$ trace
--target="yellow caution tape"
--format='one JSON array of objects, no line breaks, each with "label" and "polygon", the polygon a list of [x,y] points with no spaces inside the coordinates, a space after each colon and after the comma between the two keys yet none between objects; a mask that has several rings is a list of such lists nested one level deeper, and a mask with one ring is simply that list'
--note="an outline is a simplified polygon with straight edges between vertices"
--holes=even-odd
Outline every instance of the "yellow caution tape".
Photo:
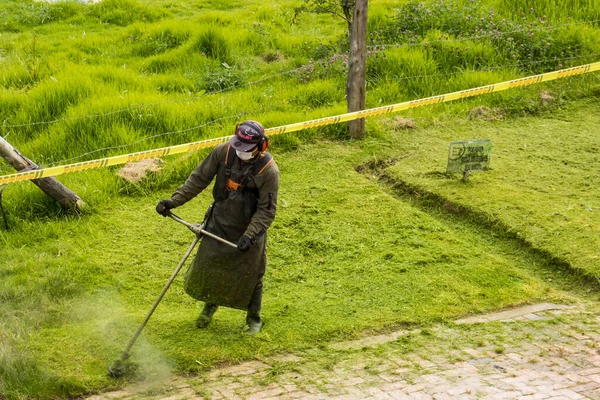
[{"label": "yellow caution tape", "polygon": [[[377,115],[386,114],[423,106],[457,100],[484,94],[502,91],[514,88],[592,72],[600,71],[600,62],[593,63],[499,83],[411,101],[323,118],[266,129],[265,133],[269,136],[360,119]],[[0,185],[22,181],[37,179],[61,175],[66,173],[110,166],[151,158],[184,153],[204,148],[213,147],[218,144],[227,142],[232,136],[228,136],[140,152],[77,163],[16,173],[8,175],[0,176]]]}]

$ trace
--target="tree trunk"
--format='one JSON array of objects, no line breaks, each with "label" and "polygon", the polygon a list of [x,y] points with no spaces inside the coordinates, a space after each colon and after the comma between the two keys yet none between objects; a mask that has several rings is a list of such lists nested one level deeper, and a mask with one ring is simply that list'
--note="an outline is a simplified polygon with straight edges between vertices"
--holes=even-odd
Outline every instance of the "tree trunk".
[{"label": "tree trunk", "polygon": [[[366,53],[368,4],[368,0],[356,0],[352,22],[349,24],[350,30],[350,55],[346,94],[347,96],[348,112],[364,110],[366,106]],[[357,139],[363,138],[365,131],[365,118],[348,122],[349,131],[352,138]]]},{"label": "tree trunk", "polygon": [[[32,180],[32,182],[48,195],[57,201],[63,208],[71,210],[72,209],[82,210],[85,206],[85,204],[78,195],[66,187],[53,177]],[[40,169],[40,167],[24,156],[4,139],[0,136],[0,156],[3,158],[18,171]]]}]

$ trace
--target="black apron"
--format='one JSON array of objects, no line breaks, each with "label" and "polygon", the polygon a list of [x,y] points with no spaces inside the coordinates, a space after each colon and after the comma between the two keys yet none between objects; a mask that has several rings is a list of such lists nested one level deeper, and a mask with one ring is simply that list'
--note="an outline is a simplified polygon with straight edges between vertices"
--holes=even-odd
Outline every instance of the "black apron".
[{"label": "black apron", "polygon": [[[257,238],[255,243],[245,252],[241,252],[234,248],[209,237],[203,237],[198,251],[192,264],[186,273],[184,283],[184,288],[187,294],[194,298],[205,302],[237,309],[247,310],[255,287],[261,281],[266,268],[266,233]],[[255,190],[229,191],[223,199],[217,199],[213,204],[204,229],[235,244],[246,230],[257,207],[258,199]],[[244,174],[252,166],[247,166],[242,170],[231,169],[231,179],[236,182],[240,182]]]}]

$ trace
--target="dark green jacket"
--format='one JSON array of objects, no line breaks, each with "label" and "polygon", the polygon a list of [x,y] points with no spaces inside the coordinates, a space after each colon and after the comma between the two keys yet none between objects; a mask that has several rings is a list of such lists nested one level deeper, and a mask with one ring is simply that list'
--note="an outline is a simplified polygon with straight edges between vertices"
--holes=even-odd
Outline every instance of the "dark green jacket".
[{"label": "dark green jacket", "polygon": [[[195,197],[209,185],[225,162],[226,156],[236,158],[231,170],[239,170],[253,167],[248,163],[242,163],[231,147],[228,153],[229,144],[225,143],[217,146],[190,175],[185,183],[175,191],[171,198],[175,206],[180,206]],[[255,176],[253,181],[248,184],[248,189],[257,188],[259,193],[257,209],[252,218],[245,232],[248,237],[253,238],[264,233],[274,220],[276,212],[280,173],[274,160]]]}]

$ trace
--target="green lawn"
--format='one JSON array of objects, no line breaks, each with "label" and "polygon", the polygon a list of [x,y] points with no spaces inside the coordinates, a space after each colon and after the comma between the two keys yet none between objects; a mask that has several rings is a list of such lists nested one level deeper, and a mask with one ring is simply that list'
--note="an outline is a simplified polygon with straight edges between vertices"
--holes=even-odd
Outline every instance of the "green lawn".
[{"label": "green lawn", "polygon": [[[411,153],[411,157],[403,159],[387,169],[386,173],[409,186],[411,190],[433,193],[501,225],[532,246],[548,253],[584,273],[600,279],[600,199],[597,192],[600,182],[598,167],[600,160],[599,131],[600,117],[597,99],[566,105],[542,116],[496,122],[456,120],[441,123],[435,127],[419,130],[413,134],[394,136],[394,144],[401,153]],[[466,184],[457,179],[449,179],[441,174],[446,170],[448,142],[491,138],[493,145],[490,172],[473,174]]]},{"label": "green lawn", "polygon": [[[391,133],[357,142],[317,141],[290,152],[273,151],[282,172],[280,211],[270,232],[269,261],[264,302],[265,330],[253,340],[240,336],[245,313],[233,310],[219,310],[212,325],[205,332],[194,328],[194,319],[202,306],[184,294],[179,276],[132,351],[145,376],[171,371],[178,373],[203,371],[216,362],[241,360],[279,352],[298,351],[330,342],[407,325],[426,325],[470,314],[536,301],[570,302],[574,295],[591,289],[565,270],[552,270],[535,251],[517,239],[499,237],[488,229],[462,219],[428,211],[417,203],[404,200],[354,168],[377,157],[405,154],[408,150],[403,140],[410,136],[414,155],[391,167],[393,171],[405,164],[412,172],[401,176],[418,178],[443,169],[447,136],[469,138],[473,131],[481,132],[481,121],[454,120],[452,136],[446,126]],[[3,242],[2,319],[4,393],[9,396],[44,397],[87,393],[123,384],[106,377],[106,369],[119,355],[193,238],[187,229],[171,220],[154,214],[155,201],[168,195],[172,189],[146,196],[124,195],[113,197],[86,216],[35,221],[1,234]],[[478,199],[492,201],[495,194],[482,191],[499,173],[504,145],[512,145],[509,134],[516,140],[528,134],[528,143],[537,143],[549,118],[527,118],[484,124],[490,129],[505,132],[504,141],[494,140],[493,171],[473,176],[469,184],[446,178],[433,180],[470,199],[466,192],[479,189]],[[189,221],[199,220],[210,200],[208,192],[176,212]],[[579,121],[597,118],[589,112],[593,105],[583,104],[569,110]],[[96,171],[72,176],[72,185],[83,185]],[[504,200],[505,208],[494,213],[499,218],[508,218],[512,203]],[[537,211],[532,202],[520,206],[533,216]],[[539,217],[535,223],[541,227],[548,221]]]},{"label": "green lawn", "polygon": [[[365,140],[350,141],[343,124],[273,137],[272,149],[282,173],[279,213],[269,233],[269,260],[264,301],[265,330],[252,340],[241,336],[244,312],[220,309],[209,329],[199,332],[193,323],[202,306],[185,295],[178,277],[135,346],[132,355],[146,379],[162,373],[203,373],[217,363],[249,359],[279,352],[300,352],[335,341],[407,326],[428,326],[469,314],[540,301],[570,302],[590,294],[595,300],[599,271],[598,128],[599,74],[595,73],[456,102],[414,109],[402,116],[415,118],[417,129],[402,129],[390,118],[370,118]],[[329,15],[294,12],[302,2],[107,0],[95,5],[6,0],[0,13],[0,134],[27,156],[42,165],[79,161],[228,135],[235,123],[248,118],[260,120],[268,128],[345,112],[346,23]],[[62,175],[59,179],[89,204],[84,215],[67,215],[28,181],[8,186],[3,195],[10,231],[0,225],[0,399],[75,397],[123,386],[128,381],[108,379],[106,369],[121,353],[193,238],[187,229],[154,213],[155,202],[170,195],[207,153],[166,157],[164,170],[135,185],[121,180],[115,167]],[[597,0],[570,8],[574,15],[563,18],[566,5],[540,0],[527,14],[512,0],[457,1],[453,3],[380,0],[370,3],[367,107],[376,107],[596,61],[600,39]],[[449,141],[492,139],[492,170],[472,175],[468,183],[444,175]],[[189,221],[199,221],[211,200],[208,192],[176,212]],[[481,105],[496,108],[505,120],[491,121],[467,118],[471,109]],[[4,163],[0,163],[0,174],[14,172]],[[583,280],[575,270],[593,277]]]}]

